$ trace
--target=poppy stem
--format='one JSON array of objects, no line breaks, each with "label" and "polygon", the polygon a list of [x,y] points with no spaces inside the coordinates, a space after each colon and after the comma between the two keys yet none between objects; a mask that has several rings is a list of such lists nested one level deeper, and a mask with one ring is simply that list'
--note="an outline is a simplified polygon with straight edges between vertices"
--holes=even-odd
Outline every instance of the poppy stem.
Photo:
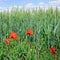
[{"label": "poppy stem", "polygon": [[49,48],[49,35],[48,37],[48,50]]},{"label": "poppy stem", "polygon": [[56,60],[56,55],[54,55],[54,60]]}]

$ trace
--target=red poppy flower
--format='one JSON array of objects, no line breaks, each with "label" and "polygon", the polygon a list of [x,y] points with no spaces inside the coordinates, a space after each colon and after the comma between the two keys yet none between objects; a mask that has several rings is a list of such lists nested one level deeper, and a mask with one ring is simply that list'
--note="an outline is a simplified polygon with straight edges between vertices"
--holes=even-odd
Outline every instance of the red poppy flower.
[{"label": "red poppy flower", "polygon": [[9,37],[8,40],[7,38],[5,42],[7,43],[5,44],[10,44],[11,40]]},{"label": "red poppy flower", "polygon": [[16,32],[12,32],[11,36],[9,37],[12,38],[15,40],[18,40],[18,36]]},{"label": "red poppy flower", "polygon": [[55,48],[51,48],[51,50],[52,54],[56,54],[57,52]]},{"label": "red poppy flower", "polygon": [[32,30],[28,30],[26,34],[31,35],[33,35],[34,34]]}]

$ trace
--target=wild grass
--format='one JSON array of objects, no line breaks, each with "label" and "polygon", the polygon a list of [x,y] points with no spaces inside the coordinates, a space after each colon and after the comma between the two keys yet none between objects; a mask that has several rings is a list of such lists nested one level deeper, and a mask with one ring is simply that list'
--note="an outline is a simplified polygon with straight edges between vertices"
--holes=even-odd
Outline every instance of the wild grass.
[{"label": "wild grass", "polygon": [[[56,7],[56,9],[54,12],[52,8],[49,9],[45,11],[41,10],[43,9],[29,11],[28,9],[27,11],[15,9],[14,11],[13,8],[11,12],[7,11],[8,12],[3,11],[5,12],[0,12],[0,60],[53,60],[57,59],[55,60],[60,60],[60,12]],[[6,37],[7,39],[10,35],[12,31],[14,31],[18,34],[19,38],[19,39],[18,41],[14,41],[12,42],[8,45],[5,44]],[[30,29],[34,31],[34,36],[32,36],[32,40],[30,43],[31,37],[29,37],[26,33],[27,29],[28,30]],[[51,47],[55,47],[57,50],[57,54],[55,55],[52,54],[50,50]]]}]

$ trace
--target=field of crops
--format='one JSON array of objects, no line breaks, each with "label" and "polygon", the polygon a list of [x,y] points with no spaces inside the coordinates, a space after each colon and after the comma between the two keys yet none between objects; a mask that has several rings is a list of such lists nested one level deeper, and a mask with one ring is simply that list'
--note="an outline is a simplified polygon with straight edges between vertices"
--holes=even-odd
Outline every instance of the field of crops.
[{"label": "field of crops", "polygon": [[[60,60],[60,12],[56,7],[56,9],[54,12],[52,8],[49,9],[45,11],[41,10],[43,9],[35,10],[33,9],[32,11],[26,10],[28,11],[22,10],[18,10],[18,8],[14,10],[13,8],[11,12],[7,11],[6,13],[6,11],[2,12],[0,12],[0,60]],[[16,39],[11,38],[12,31],[13,32],[15,32],[17,36],[18,39],[14,40]],[[55,51],[51,51],[51,48],[55,48],[56,49]],[[11,39],[11,41],[6,42],[7,39]],[[31,30],[31,32],[27,33],[25,33],[29,31],[27,30]],[[15,38],[17,37],[15,36],[14,36]],[[31,35],[28,34],[30,33]]]}]

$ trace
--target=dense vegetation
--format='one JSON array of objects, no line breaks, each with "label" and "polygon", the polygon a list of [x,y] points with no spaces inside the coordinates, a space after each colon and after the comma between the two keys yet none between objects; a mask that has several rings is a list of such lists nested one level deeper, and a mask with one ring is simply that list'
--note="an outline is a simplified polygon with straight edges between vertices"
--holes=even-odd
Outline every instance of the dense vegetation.
[{"label": "dense vegetation", "polygon": [[[56,8],[55,12],[52,8],[51,8],[45,11],[41,10],[43,9],[28,11],[30,10],[24,11],[26,10],[18,10],[18,8],[14,10],[13,8],[11,12],[7,11],[6,13],[6,11],[2,12],[0,12],[0,60],[60,60],[60,11]],[[15,41],[12,39],[12,41],[8,46],[5,42],[5,41],[8,37],[9,38],[10,35],[13,31],[17,33],[19,38],[19,39]],[[31,30],[29,29],[33,30],[34,34],[33,36],[28,36],[26,33],[27,30]],[[50,48],[52,47],[56,48],[57,52],[55,55],[51,53]]]}]

